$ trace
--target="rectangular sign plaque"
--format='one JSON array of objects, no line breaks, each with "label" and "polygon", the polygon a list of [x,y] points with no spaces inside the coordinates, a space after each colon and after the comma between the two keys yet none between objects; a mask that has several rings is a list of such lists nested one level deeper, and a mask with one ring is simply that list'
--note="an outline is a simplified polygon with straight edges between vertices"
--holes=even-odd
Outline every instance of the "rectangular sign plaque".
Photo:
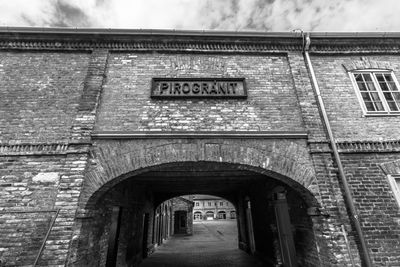
[{"label": "rectangular sign plaque", "polygon": [[244,78],[153,78],[152,80],[151,97],[160,99],[167,98],[239,98],[247,98],[247,92]]}]

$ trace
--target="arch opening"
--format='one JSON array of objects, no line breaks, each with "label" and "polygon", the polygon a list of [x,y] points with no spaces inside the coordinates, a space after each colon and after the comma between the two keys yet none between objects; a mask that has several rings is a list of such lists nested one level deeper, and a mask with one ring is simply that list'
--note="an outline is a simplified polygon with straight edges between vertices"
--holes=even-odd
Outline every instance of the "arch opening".
[{"label": "arch opening", "polygon": [[[128,174],[113,181],[113,186],[103,194],[97,195],[95,205],[88,207],[88,212],[93,218],[82,224],[83,238],[77,253],[84,250],[87,255],[82,257],[82,263],[90,266],[92,261],[97,261],[93,266],[107,261],[111,253],[116,254],[116,265],[121,266],[135,266],[150,255],[174,233],[191,234],[187,222],[211,218],[224,220],[231,219],[237,222],[237,247],[262,261],[268,266],[282,264],[285,260],[284,248],[282,243],[279,223],[288,224],[293,240],[293,256],[300,265],[318,266],[318,256],[311,218],[307,215],[307,209],[317,202],[308,190],[293,182],[286,183],[289,179],[279,175],[236,164],[228,164],[213,162],[182,162],[175,164],[166,164],[143,170],[135,175]],[[193,205],[190,214],[183,208],[176,208],[179,204],[166,206],[165,202],[183,195],[204,194],[218,196],[231,203],[235,210],[193,212]],[[110,228],[116,220],[120,228],[119,236],[111,236]],[[283,222],[279,222],[280,210],[285,208],[290,217]],[[120,219],[112,217],[112,208],[117,206],[122,210]],[[118,243],[117,249],[111,252],[107,250],[111,239]],[[283,201],[276,196],[284,196],[285,207],[279,204]],[[170,218],[179,218],[172,222]]]}]

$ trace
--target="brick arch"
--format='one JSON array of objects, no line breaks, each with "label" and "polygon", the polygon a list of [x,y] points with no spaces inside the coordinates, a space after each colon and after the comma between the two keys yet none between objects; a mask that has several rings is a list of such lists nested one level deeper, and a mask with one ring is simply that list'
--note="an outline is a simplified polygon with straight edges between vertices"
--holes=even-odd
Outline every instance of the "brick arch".
[{"label": "brick arch", "polygon": [[380,164],[380,166],[383,171],[386,175],[389,175],[400,174],[400,160],[394,160],[396,161],[387,162]]},{"label": "brick arch", "polygon": [[369,70],[373,69],[388,70],[392,70],[391,66],[385,61],[379,61],[375,60],[365,57],[361,57],[361,58],[357,60],[353,60],[350,62],[346,62],[342,64],[342,65],[346,71]]},{"label": "brick arch", "polygon": [[81,195],[80,204],[82,208],[94,204],[102,194],[125,179],[163,166],[189,162],[214,162],[231,165],[238,169],[243,169],[266,175],[276,179],[290,186],[301,194],[310,205],[319,206],[315,197],[318,191],[315,181],[315,173],[305,145],[286,140],[270,142],[261,146],[257,146],[240,143],[207,143],[203,141],[185,142],[170,142],[149,146],[141,145],[136,142],[130,141],[125,142],[111,141],[95,144],[92,153],[93,157],[91,166],[85,174],[84,186]]}]

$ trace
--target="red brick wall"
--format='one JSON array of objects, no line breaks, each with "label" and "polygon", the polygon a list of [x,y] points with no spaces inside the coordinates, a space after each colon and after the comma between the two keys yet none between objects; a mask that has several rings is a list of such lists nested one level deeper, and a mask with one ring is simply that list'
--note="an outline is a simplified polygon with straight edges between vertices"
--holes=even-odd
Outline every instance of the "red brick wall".
[{"label": "red brick wall", "polygon": [[42,265],[56,264],[60,265],[65,264],[73,231],[74,218],[83,179],[81,175],[84,171],[87,160],[87,150],[84,144],[70,144],[69,141],[78,140],[87,133],[94,121],[94,114],[87,113],[87,103],[96,101],[96,96],[82,99],[83,90],[90,92],[91,86],[100,87],[96,79],[99,75],[92,69],[106,60],[101,55],[77,52],[20,51],[18,52],[0,52],[0,205],[2,209],[0,229],[0,258],[6,266],[32,264],[37,256],[56,209],[60,208],[60,212],[47,240],[45,248],[39,262]]},{"label": "red brick wall", "polygon": [[[291,52],[288,57],[282,55],[132,53],[111,53],[108,58],[106,49],[91,54],[78,52],[22,51],[4,52],[0,53],[0,184],[0,208],[25,208],[29,209],[62,207],[63,211],[50,237],[41,264],[64,264],[72,234],[77,201],[86,166],[87,150],[62,149],[44,145],[84,139],[89,142],[94,121],[97,119],[96,130],[161,130],[165,131],[184,130],[307,130],[311,141],[326,139],[307,70],[300,52]],[[322,251],[319,255],[325,265],[340,266],[350,263],[340,227],[343,223],[348,231],[351,247],[358,263],[357,236],[351,227],[335,167],[331,162],[329,147],[324,152],[312,151],[311,157],[305,142],[299,141],[301,149],[291,151],[289,142],[271,141],[271,145],[255,141],[223,141],[225,145],[216,147],[222,147],[237,157],[261,156],[285,154],[284,158],[295,157],[309,169],[315,168],[316,179],[306,184],[316,195],[326,217],[313,217],[315,237]],[[344,66],[356,65],[362,60],[368,66],[384,66],[394,70],[395,75],[400,78],[400,57],[393,55],[363,55],[365,59],[352,55],[315,55],[311,57],[335,137],[340,141],[381,140],[399,140],[400,128],[400,117],[364,117],[354,89]],[[374,154],[367,150],[362,153],[341,154],[346,172],[374,264],[378,266],[397,265],[399,261],[400,213],[386,179],[378,164],[399,159],[399,154],[393,150]],[[150,100],[151,77],[245,77],[249,96],[244,100]],[[9,265],[30,264],[36,255],[53,213],[49,212],[35,215],[0,214],[0,256],[5,257]],[[157,150],[150,140],[123,146],[126,142],[101,140],[116,155],[103,155],[116,170],[135,171],[133,163],[123,164],[133,154],[142,162],[146,162],[146,156],[137,155],[137,151],[156,151],[145,155],[158,155],[158,150],[166,153],[175,146],[165,146]],[[90,248],[91,235],[83,231],[81,237],[84,242],[81,253]],[[310,230],[304,240],[312,240],[309,221],[298,221],[296,227],[306,227]],[[18,143],[43,143],[32,150],[29,145],[25,147],[7,146]],[[240,152],[240,144],[251,143],[250,155]],[[181,145],[186,151],[177,150],[180,156],[189,151],[187,143],[195,142],[184,140]],[[102,90],[100,108],[97,118],[95,112],[98,94]],[[103,236],[96,237],[105,249],[106,232],[102,232]],[[41,172],[51,176],[48,181],[42,177],[37,177]],[[317,260],[313,249],[310,257],[304,260]],[[159,157],[153,156],[150,162],[156,164]],[[105,227],[107,223],[101,222],[99,228]],[[94,158],[92,168],[98,167]],[[20,231],[14,237],[14,228]],[[119,156],[125,149],[130,152]],[[44,155],[42,149],[49,149]],[[146,207],[150,213],[153,207]],[[324,252],[328,246],[330,253]],[[78,226],[86,223],[79,221]]]},{"label": "red brick wall", "polygon": [[[33,264],[48,230],[52,219],[56,214],[56,208],[62,207],[64,215],[69,208],[74,212],[76,208],[76,204],[79,193],[80,182],[78,180],[79,172],[85,160],[77,156],[68,157],[67,155],[42,155],[40,156],[18,156],[0,157],[0,205],[2,209],[0,213],[0,258],[3,257],[3,263],[9,266]],[[42,256],[40,263],[56,262],[58,258],[61,265],[65,261],[54,254],[56,250],[58,254],[68,250],[70,237],[67,233],[71,226],[71,219],[67,219],[60,214],[57,219],[60,224],[57,230],[53,229],[47,248],[49,253]]]},{"label": "red brick wall", "polygon": [[[364,64],[365,68],[373,68],[379,67],[392,69],[397,79],[400,80],[400,56],[390,55],[365,55],[354,56],[349,55],[327,56],[323,56],[311,55],[311,59],[327,112],[334,134],[338,141],[345,140],[349,141],[368,140],[398,140],[400,133],[400,127],[393,127],[400,124],[400,116],[394,116],[364,117],[362,109],[355,90],[348,74],[345,68],[352,68],[355,66],[361,66],[360,62],[369,62]],[[361,56],[365,59],[361,60]]]},{"label": "red brick wall", "polygon": [[[109,59],[107,80],[103,89],[99,113],[96,126],[96,130],[161,130],[166,131],[177,130],[302,130],[302,123],[287,59],[285,56],[271,55],[265,56],[237,55],[183,54],[111,53]],[[248,90],[248,99],[244,100],[155,100],[150,99],[150,89],[152,77],[245,77]]]},{"label": "red brick wall", "polygon": [[398,154],[384,153],[372,154],[342,154],[343,163],[352,192],[355,204],[360,216],[361,225],[364,232],[367,243],[371,251],[371,257],[377,266],[386,266],[395,265],[400,262],[400,254],[395,252],[400,251],[400,211],[388,182],[388,179],[378,166],[382,163],[394,160],[399,158]]},{"label": "red brick wall", "polygon": [[68,141],[74,118],[77,112],[78,103],[83,89],[83,83],[87,72],[90,54],[85,53],[41,52],[0,52],[0,143],[57,142]]},{"label": "red brick wall", "polygon": [[[341,156],[346,177],[349,183],[354,203],[359,214],[362,228],[374,266],[386,266],[399,264],[400,260],[397,251],[400,251],[400,226],[399,221],[400,211],[391,190],[386,176],[379,167],[379,164],[400,159],[396,142],[395,142],[385,149],[385,145],[369,143],[359,147],[353,146],[343,149]],[[353,55],[311,55],[311,59],[334,135],[337,140],[348,142],[353,141],[358,142],[367,140],[385,142],[383,141],[399,140],[400,130],[400,116],[364,116],[361,106],[347,71],[356,68],[370,68],[392,69],[398,80],[400,77],[400,69],[399,56],[391,55],[374,55],[362,54],[357,56]],[[357,239],[356,233],[347,226],[349,236],[351,240]],[[339,193],[344,194],[342,189]],[[345,212],[342,217],[346,216]]]}]

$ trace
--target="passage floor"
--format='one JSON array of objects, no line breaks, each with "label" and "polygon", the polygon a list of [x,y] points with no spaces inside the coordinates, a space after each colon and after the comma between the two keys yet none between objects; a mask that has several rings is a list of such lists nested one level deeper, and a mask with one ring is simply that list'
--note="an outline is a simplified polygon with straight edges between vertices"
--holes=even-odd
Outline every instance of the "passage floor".
[{"label": "passage floor", "polygon": [[259,261],[243,251],[238,249],[236,220],[217,221],[208,221],[194,222],[193,227],[193,235],[176,235],[172,237],[155,250],[157,251],[143,261],[140,267],[189,267],[193,266],[210,267],[224,266],[239,267],[258,267],[265,266]]}]

